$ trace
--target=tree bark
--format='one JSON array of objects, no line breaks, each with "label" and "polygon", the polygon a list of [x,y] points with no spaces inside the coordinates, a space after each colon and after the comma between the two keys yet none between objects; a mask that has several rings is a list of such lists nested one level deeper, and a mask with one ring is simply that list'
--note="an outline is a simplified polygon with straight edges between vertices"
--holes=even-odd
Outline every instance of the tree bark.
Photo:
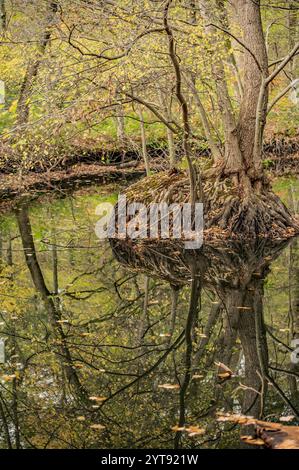
[{"label": "tree bark", "polygon": [[[244,60],[243,69],[244,73],[243,84],[243,98],[241,104],[237,130],[243,162],[246,172],[253,170],[253,177],[259,177],[262,172],[261,152],[263,133],[266,121],[268,96],[268,92],[267,87],[262,95],[260,95],[263,79],[268,76],[268,60],[266,47],[262,24],[260,8],[260,1],[244,0],[232,0],[232,2],[238,22],[243,31],[243,36],[242,40],[248,49],[244,49]],[[256,116],[258,107],[260,108],[259,113],[259,134],[258,138],[259,142],[258,148],[254,149],[256,130]]]},{"label": "tree bark", "polygon": [[[169,10],[172,0],[168,0],[165,6],[163,20],[166,33],[168,38],[169,52],[170,58],[175,72],[176,82],[176,96],[181,108],[183,123],[183,145],[184,155],[188,163],[190,187],[190,201],[193,211],[198,198],[201,202],[203,199],[202,185],[200,175],[197,175],[192,162],[190,142],[191,131],[189,117],[188,105],[182,90],[182,77],[179,60],[176,54],[174,38],[173,33],[168,21]],[[199,193],[198,195],[197,188],[199,185]]]},{"label": "tree bark", "polygon": [[[215,80],[217,100],[222,120],[225,144],[225,168],[228,173],[237,173],[241,171],[243,166],[238,137],[236,130],[236,120],[232,104],[229,93],[223,60],[219,56],[212,64],[212,73]],[[217,43],[218,41],[216,35],[217,29],[213,25],[217,19],[215,15],[217,0],[212,2],[204,0],[200,0],[199,4],[202,17],[206,22],[205,30],[210,37],[210,40],[212,47],[217,47]]]},{"label": "tree bark", "polygon": [[[298,28],[298,7],[294,4],[293,0],[292,0],[288,2],[289,11],[288,12],[287,18],[288,36],[289,50],[292,50],[295,45],[295,41],[296,35]],[[292,80],[296,79],[295,75],[296,65],[296,57],[293,57],[290,62],[289,65],[289,71],[291,79]]]},{"label": "tree bark", "polygon": [[210,124],[205,110],[196,87],[196,81],[195,81],[188,77],[186,79],[194,97],[200,116],[205,135],[212,153],[213,158],[216,163],[221,160],[222,156],[220,151],[213,137],[211,130]]},{"label": "tree bark", "polygon": [[[176,149],[174,135],[173,131],[167,127],[166,126],[168,144],[169,156],[170,169],[176,168]],[[170,93],[169,90],[165,89],[164,95],[161,88],[157,85],[156,87],[157,89],[160,105],[169,122],[173,121],[172,120],[171,105],[167,104],[165,95]]]},{"label": "tree bark", "polygon": [[147,150],[146,137],[144,120],[141,105],[138,105],[138,112],[140,124],[141,141],[142,147],[142,155],[144,162],[146,170],[146,175],[149,176],[150,174],[150,169],[149,158]]}]

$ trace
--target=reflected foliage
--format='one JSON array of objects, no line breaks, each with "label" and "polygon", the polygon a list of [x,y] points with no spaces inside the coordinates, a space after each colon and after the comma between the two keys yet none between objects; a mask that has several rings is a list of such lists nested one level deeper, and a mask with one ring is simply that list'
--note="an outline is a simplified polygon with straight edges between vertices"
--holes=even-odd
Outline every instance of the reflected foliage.
[{"label": "reflected foliage", "polygon": [[199,252],[184,252],[181,246],[167,243],[146,246],[115,243],[112,250],[108,242],[99,242],[94,235],[94,208],[100,200],[93,194],[84,193],[45,204],[20,205],[13,215],[1,218],[0,336],[5,343],[5,360],[0,369],[0,440],[2,448],[234,448],[242,446],[239,428],[231,423],[218,421],[218,413],[243,413],[274,422],[293,415],[292,424],[297,424],[299,410],[298,365],[291,362],[291,342],[299,334],[299,242],[269,244],[265,242],[244,246],[234,244],[206,245]]}]

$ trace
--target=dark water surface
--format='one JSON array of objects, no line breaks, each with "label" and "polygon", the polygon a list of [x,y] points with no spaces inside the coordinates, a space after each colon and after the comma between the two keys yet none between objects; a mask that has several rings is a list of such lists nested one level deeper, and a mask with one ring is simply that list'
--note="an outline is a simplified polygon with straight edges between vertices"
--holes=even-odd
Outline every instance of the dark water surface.
[{"label": "dark water surface", "polygon": [[198,253],[185,253],[177,246],[151,246],[144,250],[123,253],[122,246],[115,247],[115,257],[108,242],[100,242],[94,234],[95,208],[100,201],[115,201],[116,194],[100,194],[95,189],[94,193],[79,193],[75,196],[28,206],[1,218],[0,305],[0,447],[70,448],[237,448],[242,446],[240,436],[245,431],[232,424],[217,421],[218,412],[242,413],[272,421],[287,419],[292,424],[299,424],[299,369],[291,343],[299,334],[299,241],[239,245],[224,243],[217,246],[206,246]]}]

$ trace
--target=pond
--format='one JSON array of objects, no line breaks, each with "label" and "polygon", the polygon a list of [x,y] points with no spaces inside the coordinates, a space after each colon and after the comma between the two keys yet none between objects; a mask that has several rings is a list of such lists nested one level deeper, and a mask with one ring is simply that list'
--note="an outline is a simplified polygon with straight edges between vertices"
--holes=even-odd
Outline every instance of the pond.
[{"label": "pond", "polygon": [[[241,246],[227,243],[216,246],[206,246],[197,254],[187,255],[175,247],[149,247],[146,253],[137,253],[134,260],[124,257],[120,247],[115,245],[113,251],[108,241],[99,241],[94,233],[96,205],[104,201],[115,202],[119,188],[108,186],[79,191],[72,195],[58,198],[48,197],[26,204],[1,218],[0,341],[0,446],[30,448],[237,448],[246,446],[239,437],[247,433],[237,425],[218,420],[222,413],[245,414],[276,422],[299,423],[299,366],[294,339],[299,338],[299,240],[273,243],[261,242]],[[298,204],[299,181],[279,180],[275,188],[288,204]]]}]

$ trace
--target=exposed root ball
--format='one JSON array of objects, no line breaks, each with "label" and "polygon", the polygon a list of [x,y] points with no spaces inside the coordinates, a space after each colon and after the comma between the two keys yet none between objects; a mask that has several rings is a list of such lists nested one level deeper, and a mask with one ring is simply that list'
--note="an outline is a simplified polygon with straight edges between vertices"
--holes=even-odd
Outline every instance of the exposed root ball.
[{"label": "exposed root ball", "polygon": [[[272,239],[287,238],[299,233],[299,220],[294,216],[290,212],[277,195],[276,195],[266,186],[258,193],[253,192],[245,197],[242,187],[235,187],[230,178],[220,179],[203,177],[204,193],[204,202],[205,239],[222,238],[243,239],[263,237]],[[171,173],[165,172],[153,175],[129,187],[126,194],[128,202],[137,201],[148,205],[153,202],[182,203],[189,201],[189,180],[183,172]]]}]

